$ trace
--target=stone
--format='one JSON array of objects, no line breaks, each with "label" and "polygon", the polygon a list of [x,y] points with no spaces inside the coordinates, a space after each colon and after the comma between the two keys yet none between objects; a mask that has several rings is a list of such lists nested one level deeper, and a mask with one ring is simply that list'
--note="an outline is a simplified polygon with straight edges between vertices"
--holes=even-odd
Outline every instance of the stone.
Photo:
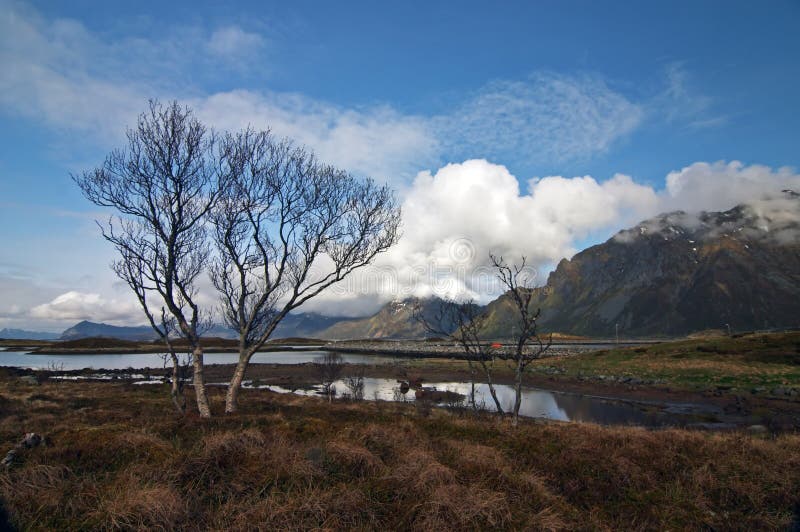
[{"label": "stone", "polygon": [[11,467],[16,460],[17,456],[17,452],[13,449],[6,454],[1,463],[3,467],[7,468]]},{"label": "stone", "polygon": [[33,433],[26,433],[19,445],[29,449],[37,446],[43,443],[43,438],[39,434]]},{"label": "stone", "polygon": [[748,432],[755,434],[763,434],[768,432],[768,430],[766,426],[758,424],[756,424],[747,427]]}]

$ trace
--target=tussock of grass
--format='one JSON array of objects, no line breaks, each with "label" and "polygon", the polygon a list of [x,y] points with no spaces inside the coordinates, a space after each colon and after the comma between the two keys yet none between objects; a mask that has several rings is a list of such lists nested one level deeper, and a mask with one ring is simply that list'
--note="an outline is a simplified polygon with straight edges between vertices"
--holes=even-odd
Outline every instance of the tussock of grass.
[{"label": "tussock of grass", "polygon": [[97,508],[87,516],[89,522],[103,528],[146,530],[172,530],[182,522],[185,522],[187,515],[187,503],[176,488],[170,485],[148,483],[135,479],[128,479],[124,477],[110,490],[101,494],[97,502]]},{"label": "tussock of grass", "polygon": [[[456,417],[438,409],[421,419],[410,405],[362,403],[355,405],[244,390],[241,414],[207,420],[174,417],[164,390],[102,383],[49,383],[36,387],[0,379],[0,403],[11,422],[0,422],[0,445],[10,449],[24,431],[48,434],[51,444],[23,452],[21,464],[0,473],[0,496],[13,524],[22,529],[367,529],[492,529],[561,530],[612,529],[781,529],[790,525],[800,489],[800,435],[784,435],[771,439],[736,433],[720,434],[672,430],[654,432],[635,428],[606,428],[585,424],[522,423],[516,430],[493,418]],[[45,414],[25,400],[35,393],[48,395],[52,412]],[[212,407],[221,412],[222,390],[212,390]]]}]

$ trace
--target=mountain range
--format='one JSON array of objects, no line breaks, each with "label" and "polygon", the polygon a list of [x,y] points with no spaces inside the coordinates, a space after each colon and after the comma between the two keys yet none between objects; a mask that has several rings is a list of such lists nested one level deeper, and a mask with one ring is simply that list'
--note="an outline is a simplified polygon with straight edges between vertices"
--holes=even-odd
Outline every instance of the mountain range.
[{"label": "mountain range", "polygon": [[[621,231],[608,240],[561,261],[543,286],[533,288],[532,305],[541,309],[540,331],[600,337],[676,336],[709,329],[751,330],[800,327],[800,195],[787,190],[781,199],[736,206],[728,211],[694,214],[678,211],[662,214]],[[417,305],[427,314],[435,308],[436,299],[410,299],[389,302],[373,315],[361,318],[329,317],[314,313],[289,314],[278,326],[273,338],[306,337],[325,339],[386,338],[417,338],[427,336],[423,326],[412,317]],[[155,336],[149,327],[121,327],[84,321],[64,331],[58,339],[67,340],[97,336],[134,340],[152,340]],[[514,332],[514,309],[506,294],[485,306],[487,316],[484,334],[488,337],[507,337]],[[2,329],[0,338],[53,339],[54,334]],[[236,338],[235,332],[216,324],[205,336]]]},{"label": "mountain range", "polygon": [[[118,326],[102,323],[98,323],[84,320],[65,330],[61,333],[55,333],[28,331],[17,329],[0,329],[0,339],[59,340],[64,341],[95,337],[112,338],[133,341],[152,341],[158,338],[150,326]],[[295,337],[314,337],[322,331],[335,324],[343,326],[354,319],[350,318],[324,316],[316,313],[297,313],[287,315],[278,326],[272,336],[277,339]],[[215,324],[203,335],[209,337],[216,337],[228,339],[238,339],[237,333],[224,325]]]},{"label": "mountain range", "polygon": [[365,318],[340,321],[315,334],[318,338],[333,340],[381,338],[390,339],[401,339],[418,338],[429,336],[422,323],[414,317],[415,308],[419,307],[420,311],[424,314],[429,314],[435,311],[437,299],[433,298],[423,299],[410,298],[398,301],[392,301],[384,305],[378,312]]},{"label": "mountain range", "polygon": [[15,340],[23,339],[28,340],[55,340],[59,338],[59,333],[41,332],[10,328],[0,329],[0,339]]},{"label": "mountain range", "polygon": [[[695,216],[679,211],[660,215],[619,233],[604,243],[586,249],[569,260],[562,260],[543,287],[535,288],[532,304],[541,309],[540,327],[544,331],[556,331],[589,336],[614,337],[617,333],[627,336],[675,336],[708,329],[751,330],[799,327],[800,323],[800,201],[795,193],[788,192],[779,210],[773,202],[768,210],[758,205],[741,205],[724,212],[705,212]],[[493,315],[491,335],[507,330],[513,314],[507,297],[501,297],[486,309]]]}]

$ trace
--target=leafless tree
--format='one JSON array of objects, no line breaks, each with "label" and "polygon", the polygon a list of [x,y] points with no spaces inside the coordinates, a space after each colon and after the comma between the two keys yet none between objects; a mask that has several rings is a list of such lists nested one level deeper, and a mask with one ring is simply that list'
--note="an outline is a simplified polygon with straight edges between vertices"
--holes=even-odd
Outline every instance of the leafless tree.
[{"label": "leafless tree", "polygon": [[328,396],[330,402],[335,394],[334,384],[339,378],[344,368],[344,361],[342,355],[336,352],[327,352],[323,355],[316,358],[314,363],[317,369],[322,383],[324,393]]},{"label": "leafless tree", "polygon": [[124,280],[135,294],[139,303],[151,326],[165,346],[169,360],[172,366],[172,372],[170,396],[175,407],[179,414],[185,414],[186,406],[185,398],[183,394],[183,381],[185,369],[176,351],[171,336],[176,332],[175,319],[168,314],[163,305],[158,322],[147,301],[148,290],[146,289],[147,283],[145,276],[146,268],[141,259],[141,254],[133,255],[127,250],[121,250],[122,258],[113,262],[112,268],[120,279]]},{"label": "leafless tree", "polygon": [[498,350],[495,356],[500,359],[512,362],[515,373],[515,401],[513,409],[513,425],[517,426],[522,395],[522,381],[525,370],[530,363],[543,356],[550,347],[552,342],[552,334],[545,343],[537,331],[537,322],[540,315],[540,309],[532,309],[532,299],[534,292],[529,280],[525,275],[525,258],[523,257],[519,265],[506,263],[502,256],[490,255],[491,262],[497,270],[497,275],[501,283],[506,289],[506,295],[514,306],[516,316],[512,349],[508,351]]},{"label": "leafless tree", "polygon": [[497,346],[485,338],[484,332],[488,316],[473,302],[442,301],[433,315],[426,315],[420,311],[414,312],[417,318],[430,333],[437,335],[444,335],[459,343],[465,351],[470,370],[472,383],[471,401],[475,409],[475,382],[476,366],[481,368],[497,411],[502,415],[504,411],[495,390],[492,377],[494,360],[501,360],[511,364],[514,369],[515,402],[511,412],[513,425],[517,426],[522,396],[522,382],[524,373],[529,364],[544,355],[551,345],[552,336],[545,343],[537,331],[537,323],[541,310],[532,308],[533,291],[529,279],[525,277],[525,257],[519,265],[506,263],[502,257],[490,255],[490,259],[497,272],[497,276],[506,291],[505,295],[511,302],[515,311],[514,316],[512,346],[510,350]]},{"label": "leafless tree", "polygon": [[349,389],[350,398],[354,401],[361,401],[364,399],[365,389],[365,380],[364,382],[365,372],[363,367],[359,367],[354,370],[353,374],[349,375],[344,378],[344,385]]},{"label": "leafless tree", "polygon": [[320,163],[312,153],[285,140],[277,140],[267,131],[257,132],[249,129],[234,135],[229,133],[222,140],[226,174],[230,176],[230,182],[212,216],[217,254],[211,269],[212,280],[220,295],[225,323],[239,333],[239,359],[227,391],[225,411],[230,414],[237,410],[239,390],[251,357],[270,337],[278,324],[287,314],[357,269],[370,263],[376,256],[394,244],[398,236],[399,208],[392,192],[387,186],[380,186],[370,179],[359,179],[331,166]]},{"label": "leafless tree", "polygon": [[501,415],[505,413],[496,392],[492,377],[495,349],[490,342],[483,338],[483,331],[488,316],[482,311],[481,307],[471,300],[460,302],[449,300],[440,300],[427,311],[418,305],[414,311],[414,317],[431,334],[446,337],[458,343],[464,351],[470,373],[470,405],[474,410],[478,410],[475,390],[478,368],[482,371],[497,412]]},{"label": "leafless tree", "polygon": [[[210,252],[206,237],[205,222],[222,189],[219,156],[216,150],[214,134],[195,118],[191,110],[180,106],[175,102],[165,106],[156,101],[150,101],[149,109],[139,117],[137,127],[127,131],[127,148],[111,152],[100,167],[72,178],[80,187],[85,197],[96,205],[113,208],[117,211],[106,224],[100,224],[104,237],[115,246],[121,258],[115,269],[134,290],[144,309],[148,306],[148,294],[156,295],[165,308],[165,314],[175,321],[177,331],[188,340],[192,353],[193,379],[199,413],[203,417],[211,417],[203,375],[203,349],[201,341],[202,314],[196,301],[198,277],[206,267]],[[159,329],[151,313],[147,311],[151,324]]]}]

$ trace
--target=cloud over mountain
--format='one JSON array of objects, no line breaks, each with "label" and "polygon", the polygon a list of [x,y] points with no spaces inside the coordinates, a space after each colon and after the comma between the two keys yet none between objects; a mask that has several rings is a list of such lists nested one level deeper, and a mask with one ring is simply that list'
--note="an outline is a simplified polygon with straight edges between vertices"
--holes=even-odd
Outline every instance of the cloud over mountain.
[{"label": "cloud over mountain", "polygon": [[51,301],[34,307],[30,311],[30,317],[46,320],[89,320],[107,322],[121,322],[126,323],[141,316],[141,312],[137,306],[130,301],[124,300],[108,299],[97,293],[86,293],[75,291],[69,291],[58,296]]},{"label": "cloud over mountain", "polygon": [[488,256],[490,252],[518,261],[524,255],[531,269],[529,275],[538,284],[543,283],[547,272],[562,258],[572,256],[588,236],[603,241],[618,230],[660,213],[680,209],[689,211],[685,221],[703,210],[725,210],[744,202],[767,217],[796,216],[796,209],[786,209],[780,195],[783,189],[800,189],[800,175],[787,168],[776,169],[759,165],[747,166],[738,161],[709,163],[700,162],[667,174],[662,190],[639,183],[629,176],[618,174],[604,181],[588,176],[550,176],[529,181],[527,190],[521,189],[518,181],[505,167],[482,160],[469,160],[462,163],[446,165],[434,173],[428,171],[419,173],[403,199],[403,235],[399,243],[378,259],[375,266],[358,273],[308,307],[328,312],[333,308],[353,308],[352,314],[364,314],[375,309],[380,302],[412,296],[471,297],[487,303],[499,290]]}]

